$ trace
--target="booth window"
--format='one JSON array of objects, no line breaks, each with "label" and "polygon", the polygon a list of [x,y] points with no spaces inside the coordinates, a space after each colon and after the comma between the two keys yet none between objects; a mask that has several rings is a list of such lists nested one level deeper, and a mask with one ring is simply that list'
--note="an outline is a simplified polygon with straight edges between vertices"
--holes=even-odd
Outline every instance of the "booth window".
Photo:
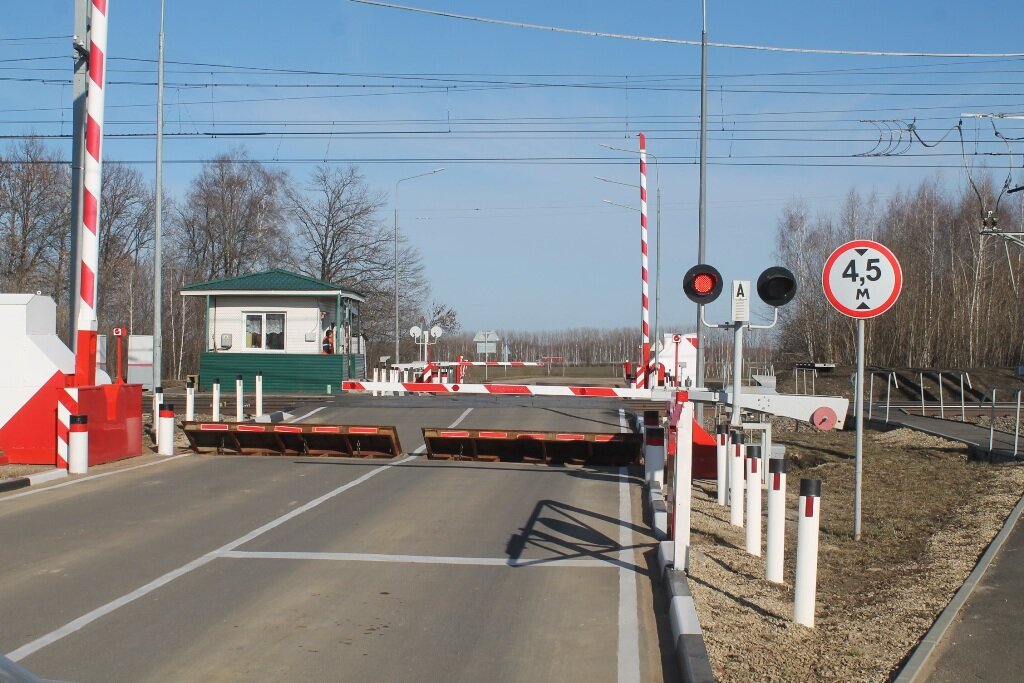
[{"label": "booth window", "polygon": [[275,351],[283,351],[285,338],[284,334],[285,320],[285,313],[246,313],[245,318],[245,340],[247,349],[261,349]]}]

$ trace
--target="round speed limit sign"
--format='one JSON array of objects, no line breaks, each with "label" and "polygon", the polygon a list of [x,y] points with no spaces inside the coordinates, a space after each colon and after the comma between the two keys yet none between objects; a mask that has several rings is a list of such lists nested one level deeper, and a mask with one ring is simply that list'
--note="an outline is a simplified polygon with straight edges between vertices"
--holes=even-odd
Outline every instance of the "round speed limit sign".
[{"label": "round speed limit sign", "polygon": [[823,268],[822,281],[825,296],[838,311],[850,317],[863,319],[875,317],[885,312],[896,302],[902,287],[902,272],[898,261],[893,253],[882,244],[869,240],[855,240],[838,247],[827,259]]}]

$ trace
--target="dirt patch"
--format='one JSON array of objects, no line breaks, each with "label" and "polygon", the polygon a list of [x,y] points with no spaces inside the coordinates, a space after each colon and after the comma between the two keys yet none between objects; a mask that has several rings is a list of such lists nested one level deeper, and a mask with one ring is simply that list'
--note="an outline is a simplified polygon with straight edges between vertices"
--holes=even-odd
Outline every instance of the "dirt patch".
[{"label": "dirt patch", "polygon": [[716,505],[714,484],[698,486],[694,497],[692,587],[716,675],[723,681],[885,681],[905,658],[957,590],[1024,490],[1024,468],[968,462],[962,445],[904,429],[865,433],[862,541],[853,541],[854,432],[776,431],[776,442],[786,444],[790,467],[787,484],[788,510],[795,511],[800,477],[822,479],[822,507],[816,628],[810,629],[791,623],[796,534],[795,516],[787,522],[786,584],[769,584],[764,578],[764,562],[744,552],[744,530],[730,526],[728,508]]},{"label": "dirt patch", "polygon": [[23,477],[32,474],[48,470],[54,468],[51,466],[24,465],[0,465],[0,480]]}]

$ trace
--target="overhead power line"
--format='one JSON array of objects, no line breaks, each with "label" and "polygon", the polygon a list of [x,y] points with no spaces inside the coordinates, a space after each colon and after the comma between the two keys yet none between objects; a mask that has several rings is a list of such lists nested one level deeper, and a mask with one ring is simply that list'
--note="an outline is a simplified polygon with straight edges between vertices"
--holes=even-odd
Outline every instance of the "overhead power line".
[{"label": "overhead power line", "polygon": [[[569,28],[496,19],[401,5],[373,0],[349,0],[356,3],[396,10],[405,11],[468,21],[508,26],[512,27],[605,38],[691,46],[701,46],[701,41],[604,32]],[[1015,58],[1024,57],[1024,53],[966,53],[904,52],[799,48],[716,42],[708,41],[707,46],[720,48],[793,53],[862,56],[897,57],[974,58]]]}]

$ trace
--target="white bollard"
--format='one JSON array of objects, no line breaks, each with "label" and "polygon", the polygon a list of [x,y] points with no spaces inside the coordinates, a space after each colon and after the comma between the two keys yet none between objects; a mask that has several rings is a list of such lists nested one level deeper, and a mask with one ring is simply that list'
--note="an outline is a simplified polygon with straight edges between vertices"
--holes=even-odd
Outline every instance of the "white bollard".
[{"label": "white bollard", "polygon": [[68,451],[68,474],[85,474],[88,470],[89,437],[88,432],[87,415],[70,415],[69,422]]},{"label": "white bollard", "polygon": [[676,453],[674,469],[673,495],[674,503],[673,544],[674,556],[672,564],[675,570],[689,571],[690,562],[691,522],[692,470],[693,421],[694,410],[693,403],[688,401],[682,404],[682,411],[676,428]]},{"label": "white bollard", "polygon": [[220,382],[219,378],[213,381],[212,388],[212,406],[211,413],[213,422],[220,422],[220,414],[221,392]]},{"label": "white bollard", "polygon": [[185,419],[188,423],[194,420],[195,388],[195,383],[189,380],[186,385],[186,414]]},{"label": "white bollard", "polygon": [[665,429],[661,427],[650,427],[645,427],[644,459],[645,463],[645,478],[648,484],[656,482],[660,485],[664,484],[665,435]]},{"label": "white bollard", "polygon": [[163,393],[163,388],[158,386],[155,389],[153,394],[152,417],[154,444],[159,441],[159,424],[158,415],[159,407],[163,402],[164,398]]},{"label": "white bollard", "polygon": [[262,371],[257,371],[255,378],[255,415],[257,418],[263,416],[263,378]]},{"label": "white bollard", "polygon": [[174,443],[174,434],[175,430],[174,417],[174,407],[170,404],[162,404],[159,409],[160,432],[158,444],[158,455],[170,456],[175,454]]},{"label": "white bollard", "polygon": [[769,483],[767,497],[766,577],[767,580],[777,583],[783,583],[784,579],[785,517],[786,475],[787,462],[784,458],[771,458],[769,462]]},{"label": "white bollard", "polygon": [[743,431],[732,431],[732,446],[733,452],[730,458],[729,481],[730,505],[730,524],[734,526],[743,527],[744,473],[744,436]]},{"label": "white bollard", "polygon": [[758,557],[761,555],[761,543],[762,505],[760,465],[761,461],[761,446],[749,445],[746,450],[746,520],[746,552]]},{"label": "white bollard", "polygon": [[794,588],[794,622],[813,628],[815,615],[817,562],[819,537],[821,480],[801,479],[799,504],[795,583]]},{"label": "white bollard", "polygon": [[236,422],[242,422],[244,417],[243,413],[244,395],[244,383],[243,376],[239,374],[236,377]]},{"label": "white bollard", "polygon": [[728,456],[728,436],[729,428],[727,423],[721,423],[717,425],[716,453],[717,503],[723,507],[726,503],[727,496],[729,461]]}]

